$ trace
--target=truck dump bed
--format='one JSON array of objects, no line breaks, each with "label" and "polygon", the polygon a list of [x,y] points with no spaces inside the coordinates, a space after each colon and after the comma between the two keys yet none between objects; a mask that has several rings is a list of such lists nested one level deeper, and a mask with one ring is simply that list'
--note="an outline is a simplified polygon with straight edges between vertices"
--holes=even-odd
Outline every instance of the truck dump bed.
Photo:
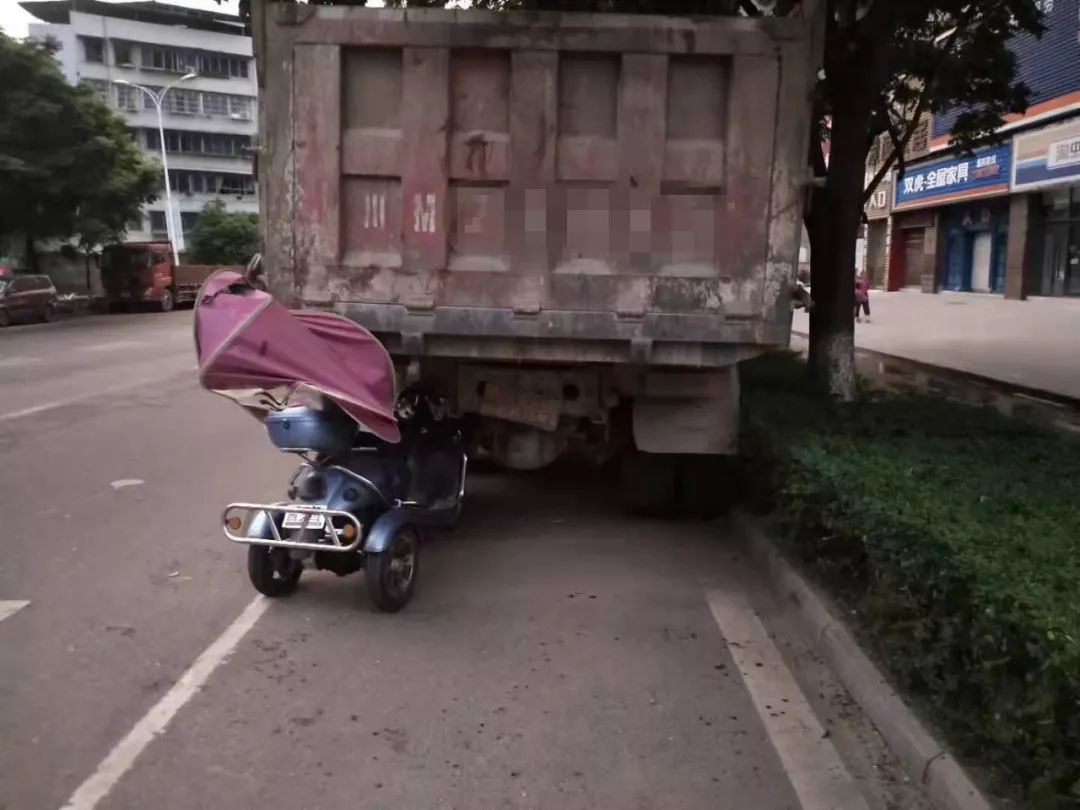
[{"label": "truck dump bed", "polygon": [[377,332],[393,352],[478,359],[710,366],[728,365],[754,347],[788,342],[791,292],[799,244],[812,85],[816,74],[812,1],[802,17],[685,19],[640,16],[419,10],[411,11],[255,3],[254,29],[261,97],[260,189],[267,231],[266,263],[272,290],[297,305],[332,308]]}]

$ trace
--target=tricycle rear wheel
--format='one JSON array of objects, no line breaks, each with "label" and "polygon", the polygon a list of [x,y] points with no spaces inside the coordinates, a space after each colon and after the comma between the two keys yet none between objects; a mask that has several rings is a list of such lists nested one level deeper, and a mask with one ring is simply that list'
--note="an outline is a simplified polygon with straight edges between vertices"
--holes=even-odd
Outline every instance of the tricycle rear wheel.
[{"label": "tricycle rear wheel", "polygon": [[402,526],[397,531],[385,550],[381,552],[368,554],[365,561],[365,575],[369,598],[374,607],[381,612],[393,613],[402,609],[412,597],[418,573],[419,534],[413,526]]},{"label": "tricycle rear wheel", "polygon": [[248,551],[247,567],[250,581],[257,591],[268,597],[275,598],[286,596],[296,591],[303,568],[302,561],[291,558],[287,549],[261,545],[249,545]]}]

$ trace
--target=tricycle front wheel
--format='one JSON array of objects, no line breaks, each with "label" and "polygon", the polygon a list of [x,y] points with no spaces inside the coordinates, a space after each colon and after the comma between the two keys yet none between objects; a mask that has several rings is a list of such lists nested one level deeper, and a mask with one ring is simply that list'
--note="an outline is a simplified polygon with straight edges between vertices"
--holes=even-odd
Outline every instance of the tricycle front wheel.
[{"label": "tricycle front wheel", "polygon": [[412,597],[418,573],[419,536],[415,528],[403,525],[397,531],[386,549],[381,552],[368,554],[365,561],[365,574],[369,598],[376,610],[391,613],[401,610]]},{"label": "tricycle front wheel", "polygon": [[248,572],[250,581],[257,591],[268,597],[275,598],[289,595],[296,590],[303,568],[302,561],[291,558],[287,549],[273,547],[262,545],[249,545],[248,550]]}]

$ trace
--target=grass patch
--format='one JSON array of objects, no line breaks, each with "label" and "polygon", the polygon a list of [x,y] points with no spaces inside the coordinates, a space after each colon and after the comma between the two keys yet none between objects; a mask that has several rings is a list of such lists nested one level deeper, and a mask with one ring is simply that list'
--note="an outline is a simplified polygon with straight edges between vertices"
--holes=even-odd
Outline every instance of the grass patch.
[{"label": "grass patch", "polygon": [[927,395],[866,394],[856,403],[834,407],[815,396],[806,382],[803,362],[781,353],[743,364],[744,454],[750,457],[756,494],[786,519],[796,552],[815,567],[827,585],[857,613],[860,629],[897,684],[932,709],[934,718],[959,753],[1019,786],[1030,805],[1042,809],[1080,806],[1080,442],[1047,429]]}]

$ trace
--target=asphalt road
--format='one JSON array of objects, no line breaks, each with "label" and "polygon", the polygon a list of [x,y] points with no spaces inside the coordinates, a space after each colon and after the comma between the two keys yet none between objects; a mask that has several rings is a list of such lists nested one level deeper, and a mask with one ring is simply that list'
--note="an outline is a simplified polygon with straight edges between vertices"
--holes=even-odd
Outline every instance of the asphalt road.
[{"label": "asphalt road", "polygon": [[0,810],[71,808],[642,808],[915,808],[923,799],[898,774],[887,751],[802,640],[796,638],[722,525],[639,521],[621,515],[602,475],[566,468],[543,475],[476,476],[464,522],[454,533],[427,538],[417,596],[401,615],[376,615],[367,607],[361,578],[306,571],[298,594],[279,603],[255,598],[244,573],[243,551],[225,542],[218,525],[220,507],[230,500],[278,499],[294,462],[271,448],[254,419],[196,387],[188,312],[82,318],[0,333]]}]

